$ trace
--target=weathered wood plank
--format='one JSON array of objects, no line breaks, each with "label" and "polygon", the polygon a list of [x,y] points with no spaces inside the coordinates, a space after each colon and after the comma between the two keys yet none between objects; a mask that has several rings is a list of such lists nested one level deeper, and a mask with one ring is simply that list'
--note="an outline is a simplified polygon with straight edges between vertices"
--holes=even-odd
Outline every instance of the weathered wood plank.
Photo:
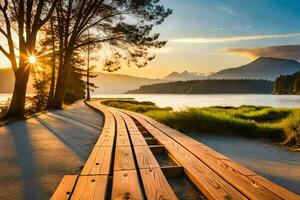
[{"label": "weathered wood plank", "polygon": [[300,200],[300,196],[297,195],[277,185],[263,177],[258,175],[254,175],[256,176],[250,176],[251,178],[252,179],[274,192],[275,194],[279,196],[283,199],[292,200]]},{"label": "weathered wood plank", "polygon": [[114,171],[113,178],[112,194],[112,198],[113,200],[118,199],[122,200],[123,199],[142,200],[143,198],[136,170],[128,170],[124,171]]},{"label": "weathered wood plank", "polygon": [[112,157],[112,147],[94,147],[81,173],[81,175],[105,175],[109,174],[110,170],[111,161]]},{"label": "weathered wood plank", "polygon": [[116,136],[104,135],[100,135],[100,136],[95,145],[95,147],[112,147],[114,143],[114,137]]},{"label": "weathered wood plank", "polygon": [[135,164],[131,147],[116,147],[115,155],[114,168],[115,171],[124,170],[131,170],[136,169]]},{"label": "weathered wood plank", "polygon": [[55,192],[51,198],[51,200],[68,200],[74,187],[75,187],[76,181],[78,176],[76,175],[65,175],[57,188]]},{"label": "weathered wood plank", "polygon": [[134,150],[138,165],[138,166],[140,169],[151,168],[158,168],[160,167],[158,163],[148,146],[134,146]]},{"label": "weathered wood plank", "polygon": [[148,145],[144,138],[141,134],[137,134],[129,136],[131,137],[131,140],[133,144],[133,146],[148,146]]},{"label": "weathered wood plank", "polygon": [[79,176],[78,180],[73,193],[70,199],[73,200],[80,200],[84,199],[89,200],[102,200],[106,199],[107,191],[108,179],[108,175],[99,175],[95,176]]},{"label": "weathered wood plank", "polygon": [[117,134],[116,145],[118,147],[130,147],[131,144],[130,143],[129,137],[127,133],[126,132],[122,134]]},{"label": "weathered wood plank", "polygon": [[155,168],[153,169],[141,169],[140,171],[145,191],[147,198],[153,200],[159,199],[170,200],[176,200],[177,198],[173,190],[170,186],[160,168]]}]

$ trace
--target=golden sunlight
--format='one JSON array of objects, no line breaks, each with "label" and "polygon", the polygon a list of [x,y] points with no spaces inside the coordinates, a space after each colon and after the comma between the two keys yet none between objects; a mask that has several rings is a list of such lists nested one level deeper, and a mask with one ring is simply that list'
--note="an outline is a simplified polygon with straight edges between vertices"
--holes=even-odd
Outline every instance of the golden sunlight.
[{"label": "golden sunlight", "polygon": [[38,61],[37,60],[36,56],[31,55],[31,56],[28,57],[28,61],[30,64],[34,64]]}]

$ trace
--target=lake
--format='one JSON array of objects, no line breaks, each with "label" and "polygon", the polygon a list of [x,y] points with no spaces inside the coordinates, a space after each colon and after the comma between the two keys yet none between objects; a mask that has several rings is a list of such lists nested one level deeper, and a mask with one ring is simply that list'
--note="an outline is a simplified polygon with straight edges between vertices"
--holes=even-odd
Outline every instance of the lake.
[{"label": "lake", "polygon": [[9,94],[1,93],[0,96],[0,103],[2,101],[6,101],[11,98],[11,94]]},{"label": "lake", "polygon": [[219,106],[230,106],[253,105],[260,106],[283,107],[300,107],[300,95],[260,95],[252,94],[248,95],[242,94],[227,94],[205,95],[188,95],[156,94],[116,94],[106,95],[100,94],[102,95],[93,95],[93,97],[104,98],[134,98],[138,101],[150,101],[156,103],[158,106],[163,107],[170,106],[176,110],[187,107],[196,107]]}]

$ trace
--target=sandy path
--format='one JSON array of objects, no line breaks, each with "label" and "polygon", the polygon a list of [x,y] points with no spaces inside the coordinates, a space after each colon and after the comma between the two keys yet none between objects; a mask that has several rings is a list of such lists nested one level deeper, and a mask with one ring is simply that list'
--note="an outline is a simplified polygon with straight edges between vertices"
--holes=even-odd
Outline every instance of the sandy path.
[{"label": "sandy path", "polygon": [[77,174],[79,173],[98,137],[102,126],[102,116],[80,102],[63,111],[56,111],[47,113],[25,121],[19,121],[0,128],[0,199],[48,199],[51,195],[64,175],[69,174]]}]

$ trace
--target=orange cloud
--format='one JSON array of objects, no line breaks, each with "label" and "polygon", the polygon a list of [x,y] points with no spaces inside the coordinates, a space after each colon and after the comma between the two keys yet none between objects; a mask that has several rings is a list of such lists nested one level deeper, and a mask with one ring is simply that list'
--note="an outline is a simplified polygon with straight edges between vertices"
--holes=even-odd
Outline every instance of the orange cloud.
[{"label": "orange cloud", "polygon": [[253,58],[264,57],[271,57],[284,58],[289,59],[300,60],[300,45],[287,45],[285,46],[276,46],[261,48],[252,48],[254,49],[246,48],[227,48],[222,50],[229,53],[230,53],[247,57],[253,59]]}]

